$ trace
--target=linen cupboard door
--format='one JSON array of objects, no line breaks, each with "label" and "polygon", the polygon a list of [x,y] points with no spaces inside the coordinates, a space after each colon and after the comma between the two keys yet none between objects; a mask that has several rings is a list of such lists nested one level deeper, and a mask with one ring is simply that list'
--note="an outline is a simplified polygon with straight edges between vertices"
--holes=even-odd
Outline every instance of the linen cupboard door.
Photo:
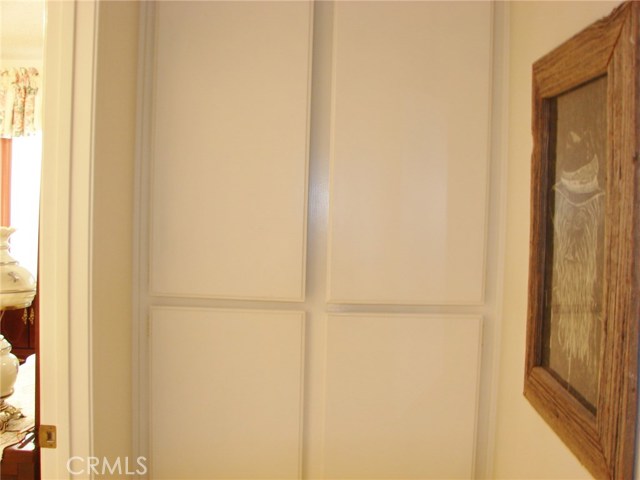
[{"label": "linen cupboard door", "polygon": [[490,107],[491,7],[487,2],[462,2],[451,5],[446,2],[336,2],[334,16],[334,40],[330,242],[328,298],[330,302],[377,304],[481,304],[484,299],[484,280]]},{"label": "linen cupboard door", "polygon": [[300,301],[304,294],[305,266],[306,205],[311,29],[311,4],[307,2],[160,2],[157,6],[157,31],[154,88],[151,261],[151,293],[162,296],[181,296],[209,298]]},{"label": "linen cupboard door", "polygon": [[150,188],[149,283],[149,476],[156,479],[298,478],[301,470],[304,345],[304,311],[280,311],[281,302],[301,302],[305,296],[306,204],[309,120],[312,4],[308,2],[157,2],[153,8],[154,51],[152,55],[149,180]]},{"label": "linen cupboard door", "polygon": [[148,27],[145,128],[147,149],[143,160],[141,276],[146,341],[146,387],[149,476],[155,479],[279,479],[472,478],[477,452],[483,327],[486,323],[485,283],[489,158],[492,6],[487,2],[147,2]]}]

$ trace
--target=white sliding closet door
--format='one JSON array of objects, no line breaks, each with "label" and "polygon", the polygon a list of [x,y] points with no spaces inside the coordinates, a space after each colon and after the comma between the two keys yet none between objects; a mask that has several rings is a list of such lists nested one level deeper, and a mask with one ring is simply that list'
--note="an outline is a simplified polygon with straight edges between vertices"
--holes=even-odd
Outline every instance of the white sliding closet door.
[{"label": "white sliding closet door", "polygon": [[307,2],[158,2],[155,91],[151,257],[151,291],[158,295],[301,301],[304,295],[305,257],[306,174],[308,153],[310,62],[312,6]]},{"label": "white sliding closet door", "polygon": [[487,197],[491,45],[490,20],[491,6],[487,3],[415,2],[339,2],[335,3],[333,97],[329,301],[343,303],[424,304],[477,304],[483,301],[485,232]]},{"label": "white sliding closet door", "polygon": [[492,49],[492,7],[490,2],[291,2],[184,1],[158,2],[149,11],[147,90],[150,100],[143,120],[148,136],[143,162],[143,244],[141,248],[144,318],[150,324],[144,371],[148,378],[146,391],[150,478],[159,479],[387,479],[466,478],[473,477],[477,453],[480,398],[482,331],[487,320],[485,305]]}]

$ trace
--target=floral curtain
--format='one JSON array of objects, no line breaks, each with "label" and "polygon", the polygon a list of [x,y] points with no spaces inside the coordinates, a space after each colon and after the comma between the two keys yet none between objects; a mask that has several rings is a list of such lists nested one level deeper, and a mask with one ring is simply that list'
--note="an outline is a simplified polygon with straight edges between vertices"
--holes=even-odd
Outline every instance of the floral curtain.
[{"label": "floral curtain", "polygon": [[0,138],[10,138],[28,135],[32,134],[41,129],[40,95],[38,95],[40,88],[40,74],[36,68],[21,67],[0,70]]}]

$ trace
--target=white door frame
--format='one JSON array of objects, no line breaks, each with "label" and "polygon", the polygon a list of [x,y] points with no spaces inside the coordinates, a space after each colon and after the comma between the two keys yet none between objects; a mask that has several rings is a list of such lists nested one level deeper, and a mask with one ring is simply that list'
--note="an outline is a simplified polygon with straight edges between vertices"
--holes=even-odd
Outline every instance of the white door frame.
[{"label": "white door frame", "polygon": [[[44,78],[43,156],[41,196],[40,255],[40,343],[39,347],[40,377],[40,420],[42,424],[57,425],[57,449],[41,449],[42,479],[69,479],[68,463],[71,458],[86,459],[93,452],[92,418],[91,341],[91,250],[94,81],[95,40],[97,32],[97,2],[76,1],[72,2],[46,1],[46,16]],[[87,473],[73,478],[91,478]],[[79,470],[79,464],[72,468]]]}]

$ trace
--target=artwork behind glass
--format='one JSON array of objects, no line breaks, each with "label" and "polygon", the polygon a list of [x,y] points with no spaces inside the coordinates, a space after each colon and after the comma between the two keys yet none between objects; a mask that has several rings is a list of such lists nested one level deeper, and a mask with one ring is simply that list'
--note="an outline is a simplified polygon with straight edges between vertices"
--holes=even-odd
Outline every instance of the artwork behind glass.
[{"label": "artwork behind glass", "polygon": [[601,77],[556,98],[556,122],[551,155],[548,227],[547,240],[551,248],[545,267],[546,282],[542,364],[549,368],[570,391],[593,412],[597,403],[603,315],[603,284],[605,211],[606,193],[605,189],[606,141],[607,131],[606,116],[607,84],[606,77]]}]

